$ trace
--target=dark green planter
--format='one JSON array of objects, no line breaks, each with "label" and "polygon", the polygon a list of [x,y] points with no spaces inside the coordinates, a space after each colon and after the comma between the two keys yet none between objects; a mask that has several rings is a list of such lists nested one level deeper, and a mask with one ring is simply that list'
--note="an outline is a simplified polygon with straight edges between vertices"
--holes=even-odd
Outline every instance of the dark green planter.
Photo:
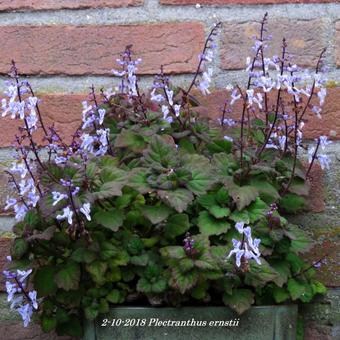
[{"label": "dark green planter", "polygon": [[[286,306],[265,306],[253,307],[242,315],[238,316],[235,312],[226,307],[186,307],[178,308],[120,307],[112,308],[110,312],[100,317],[94,322],[88,322],[85,329],[84,340],[158,340],[162,339],[175,340],[216,340],[220,339],[245,340],[294,340],[296,336],[297,305],[288,305]],[[187,321],[206,322],[206,326],[181,326],[177,325],[169,326],[156,326],[154,319],[161,321]],[[226,322],[232,320],[231,324],[236,324],[238,320],[238,326],[227,326]],[[102,326],[104,318],[108,320],[106,326]],[[113,319],[116,323],[116,326],[111,326]],[[143,320],[145,320],[145,326],[141,326]],[[221,321],[214,326],[212,323]]]}]

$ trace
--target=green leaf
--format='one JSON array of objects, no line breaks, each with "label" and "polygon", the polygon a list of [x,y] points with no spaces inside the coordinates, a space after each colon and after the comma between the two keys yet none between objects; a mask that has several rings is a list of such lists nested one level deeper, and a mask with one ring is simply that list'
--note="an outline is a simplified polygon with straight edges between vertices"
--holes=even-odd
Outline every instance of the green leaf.
[{"label": "green leaf", "polygon": [[287,282],[289,277],[290,277],[290,267],[289,262],[281,260],[277,261],[275,261],[271,263],[271,265],[275,270],[278,274],[278,278],[275,281],[276,284],[280,287],[281,287]]},{"label": "green leaf", "polygon": [[204,211],[199,214],[198,222],[198,226],[200,230],[200,232],[204,235],[219,235],[223,233],[226,233],[230,228],[230,224],[226,221],[216,219],[212,216],[206,211]]},{"label": "green leaf", "polygon": [[188,189],[190,189],[194,194],[199,195],[205,194],[210,187],[211,187],[214,182],[213,178],[210,172],[206,170],[200,169],[194,169],[196,170],[192,170],[192,178],[188,181],[186,185]]},{"label": "green leaf", "polygon": [[307,251],[312,247],[313,243],[311,238],[301,229],[297,226],[292,224],[288,224],[285,228],[284,230],[284,234],[291,239],[291,242],[290,251],[295,252],[303,252]]},{"label": "green leaf", "polygon": [[199,268],[205,270],[219,270],[219,268],[215,261],[215,260],[211,255],[205,254],[201,256],[198,259],[194,261],[194,265]]},{"label": "green leaf", "polygon": [[262,201],[258,196],[255,201],[248,206],[246,210],[247,210],[249,215],[250,221],[252,223],[254,223],[264,216],[265,216],[265,214],[268,209],[268,207],[266,203]]},{"label": "green leaf", "polygon": [[236,204],[237,208],[239,211],[246,207],[247,206],[258,197],[258,190],[255,188],[251,186],[243,186],[241,187],[234,187],[230,190],[230,194]]},{"label": "green leaf", "polygon": [[14,259],[19,259],[23,256],[24,256],[28,249],[28,242],[22,238],[16,238],[13,243],[11,247],[11,254]]},{"label": "green leaf", "polygon": [[282,197],[279,204],[281,208],[282,208],[288,213],[295,213],[302,210],[306,205],[306,202],[304,198],[292,193],[289,193]]},{"label": "green leaf", "polygon": [[146,266],[148,264],[149,260],[149,255],[147,254],[141,254],[143,255],[133,256],[130,259],[130,263],[137,266]]},{"label": "green leaf", "polygon": [[273,296],[276,303],[281,303],[285,301],[291,297],[285,288],[277,287],[276,285],[273,289]]},{"label": "green leaf", "polygon": [[113,209],[109,210],[100,210],[94,214],[94,219],[96,222],[104,227],[113,231],[118,231],[119,227],[123,224],[124,215],[122,211],[117,209]]},{"label": "green leaf", "polygon": [[43,315],[41,319],[41,326],[43,331],[45,332],[49,332],[53,331],[56,327],[57,325],[57,321],[55,317],[51,316]]},{"label": "green leaf", "polygon": [[203,207],[207,209],[211,208],[212,206],[216,205],[215,195],[213,194],[207,194],[203,195],[202,194],[199,198],[198,196],[197,202]]},{"label": "green leaf", "polygon": [[199,300],[203,300],[207,295],[208,283],[205,281],[203,281],[203,282],[199,284],[195,287],[193,289],[191,293],[191,296],[196,299]]},{"label": "green leaf", "polygon": [[[162,137],[158,135],[154,135],[152,139],[147,150],[143,151],[144,159],[148,166],[158,170],[167,169],[175,167],[177,162],[176,155],[176,149],[174,143],[169,143],[169,140],[166,140],[166,136]],[[168,136],[167,137],[173,141],[172,137]]]},{"label": "green leaf", "polygon": [[96,254],[92,251],[88,249],[84,248],[77,248],[72,254],[70,258],[76,262],[90,263],[95,260],[96,256]]},{"label": "green leaf", "polygon": [[100,174],[100,178],[103,183],[98,190],[92,193],[94,199],[103,199],[111,197],[120,196],[122,195],[122,187],[126,184],[127,180],[127,173],[124,171],[115,167],[104,167]]},{"label": "green leaf", "polygon": [[165,237],[168,238],[174,238],[185,233],[190,227],[189,219],[187,214],[175,214],[177,215],[172,215],[168,220],[164,228]]},{"label": "green leaf", "polygon": [[122,188],[125,184],[123,183],[112,181],[113,182],[108,182],[104,183],[100,186],[99,190],[92,193],[94,199],[102,200],[108,198],[122,195]]},{"label": "green leaf", "polygon": [[90,320],[94,320],[98,315],[99,313],[97,307],[93,306],[89,306],[84,309],[84,312],[86,319]]},{"label": "green leaf", "polygon": [[54,294],[55,293],[57,289],[57,285],[54,279],[55,269],[54,267],[50,266],[44,266],[37,269],[37,270],[34,276],[34,287],[37,292],[39,297],[43,297]]},{"label": "green leaf", "polygon": [[104,241],[100,243],[100,247],[101,249],[100,255],[102,259],[106,260],[115,256],[119,253],[120,249],[119,249],[109,241]]},{"label": "green leaf", "polygon": [[157,281],[152,283],[152,287],[151,291],[154,293],[161,293],[165,291],[167,287],[167,281],[165,279],[161,278],[157,280]]},{"label": "green leaf", "polygon": [[140,135],[129,130],[123,129],[119,135],[117,137],[115,141],[114,146],[118,148],[128,148],[132,150],[134,152],[138,153],[142,152],[146,145],[144,138]]},{"label": "green leaf", "polygon": [[242,314],[245,311],[249,309],[254,302],[254,295],[252,291],[248,289],[233,289],[232,294],[233,295],[224,294],[223,297],[223,302],[238,313],[238,314]]},{"label": "green leaf", "polygon": [[55,275],[55,281],[58,287],[63,289],[67,291],[74,289],[78,289],[80,277],[80,268],[78,264],[74,262],[69,262],[64,265],[63,265],[62,269],[58,271]]},{"label": "green leaf", "polygon": [[94,281],[100,285],[103,285],[105,282],[105,275],[104,275],[107,269],[107,262],[95,261],[88,265],[86,265],[86,269],[91,275]]},{"label": "green leaf", "polygon": [[168,218],[172,210],[172,209],[164,205],[159,205],[157,206],[144,206],[141,208],[142,214],[152,222],[152,224],[157,224]]},{"label": "green leaf", "polygon": [[194,261],[192,259],[188,258],[184,258],[179,261],[179,269],[183,272],[185,272],[191,270],[194,266]]},{"label": "green leaf", "polygon": [[152,291],[152,286],[151,282],[150,282],[146,279],[142,277],[143,278],[140,278],[137,284],[136,288],[138,292],[147,293],[151,293]]},{"label": "green leaf", "polygon": [[221,218],[229,216],[230,212],[230,210],[229,208],[225,208],[215,205],[213,206],[212,206],[208,209],[210,213],[211,214],[216,218]]},{"label": "green leaf", "polygon": [[269,204],[279,199],[281,197],[280,196],[277,189],[265,179],[258,179],[254,178],[250,183],[251,186],[255,187],[258,191],[262,200]]},{"label": "green leaf", "polygon": [[115,304],[123,303],[125,299],[123,292],[117,289],[113,289],[106,297],[107,300],[112,303]]},{"label": "green leaf", "polygon": [[106,277],[109,282],[117,282],[121,280],[122,278],[122,276],[121,271],[119,267],[115,267],[111,266],[109,271],[106,273]]},{"label": "green leaf", "polygon": [[165,257],[175,259],[181,259],[185,257],[186,257],[185,251],[184,251],[183,247],[177,246],[168,246],[160,249],[160,252],[163,257]]},{"label": "green leaf", "polygon": [[301,297],[306,291],[304,284],[292,278],[288,280],[288,290],[291,296],[292,300],[294,300],[294,301]]},{"label": "green leaf", "polygon": [[224,152],[225,153],[229,153],[231,152],[232,144],[234,144],[230,141],[226,140],[214,140],[213,142],[207,145],[208,150],[212,152],[213,153],[220,153]]},{"label": "green leaf", "polygon": [[222,205],[224,204],[228,204],[229,200],[229,194],[227,190],[223,187],[221,187],[217,192],[215,196],[217,202]]},{"label": "green leaf", "polygon": [[83,333],[83,330],[81,322],[78,315],[71,314],[66,322],[58,323],[57,328],[57,333],[60,335],[68,335],[72,337],[82,337]]},{"label": "green leaf", "polygon": [[139,192],[141,194],[145,194],[151,191],[153,191],[152,190],[149,185],[147,179],[149,175],[147,169],[141,168],[135,168],[130,172],[128,180],[127,185],[132,188]]},{"label": "green leaf", "polygon": [[321,282],[315,281],[311,284],[312,289],[314,294],[325,294],[327,291],[327,289]]},{"label": "green leaf", "polygon": [[293,274],[296,274],[300,272],[304,265],[304,261],[301,258],[301,257],[294,253],[290,252],[286,255],[286,259],[290,264]]},{"label": "green leaf", "polygon": [[198,272],[194,271],[190,271],[185,273],[182,273],[179,269],[175,267],[172,271],[172,276],[170,280],[170,286],[171,286],[177,290],[182,294],[183,294],[190,289],[195,286],[199,277],[199,276]]},{"label": "green leaf", "polygon": [[186,210],[189,204],[193,201],[194,197],[192,193],[188,190],[180,188],[172,191],[158,190],[158,194],[162,201],[169,205],[176,210],[176,211],[180,213]]},{"label": "green leaf", "polygon": [[250,261],[249,264],[249,272],[246,273],[245,283],[246,283],[255,287],[260,286],[262,286],[269,282],[275,282],[279,276],[275,269],[270,266],[262,257],[261,260],[261,264],[259,264],[254,261]]},{"label": "green leaf", "polygon": [[109,304],[106,299],[102,298],[101,298],[99,303],[98,310],[100,314],[104,314],[109,312]]},{"label": "green leaf", "polygon": [[240,211],[234,210],[236,211],[232,212],[229,218],[230,219],[235,222],[246,222],[244,223],[248,224],[250,223],[250,219],[248,211],[244,210]]}]

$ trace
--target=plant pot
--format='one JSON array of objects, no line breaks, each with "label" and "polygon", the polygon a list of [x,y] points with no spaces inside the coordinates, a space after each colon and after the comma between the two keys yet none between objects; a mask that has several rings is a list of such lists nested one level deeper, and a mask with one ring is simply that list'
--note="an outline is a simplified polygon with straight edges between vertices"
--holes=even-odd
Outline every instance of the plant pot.
[{"label": "plant pot", "polygon": [[263,306],[253,307],[240,316],[227,307],[192,307],[170,308],[130,307],[120,307],[112,308],[109,313],[101,316],[94,322],[86,322],[84,340],[156,340],[162,339],[175,340],[189,340],[198,339],[203,340],[207,339],[212,340],[222,339],[243,340],[294,340],[296,335],[297,305],[286,305],[284,306]]}]

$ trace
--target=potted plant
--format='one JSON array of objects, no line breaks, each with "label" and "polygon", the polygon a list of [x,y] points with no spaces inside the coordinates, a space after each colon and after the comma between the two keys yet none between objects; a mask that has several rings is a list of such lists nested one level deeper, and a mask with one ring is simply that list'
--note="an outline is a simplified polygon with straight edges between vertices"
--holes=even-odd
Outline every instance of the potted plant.
[{"label": "potted plant", "polygon": [[[291,62],[283,39],[281,55],[267,59],[264,51],[269,40],[265,28],[267,14],[261,22],[259,36],[255,39],[253,57],[247,59],[248,82],[245,87],[227,86],[230,93],[217,123],[198,114],[199,102],[191,93],[195,86],[207,95],[212,74],[209,64],[214,58],[214,38],[222,24],[216,24],[207,38],[195,75],[188,89],[174,88],[162,67],[149,94],[141,93],[135,71],[140,60],[133,60],[131,46],[127,47],[118,62],[122,69],[113,72],[122,79],[117,90],[101,90],[99,95],[91,87],[90,102],[83,102],[82,122],[70,141],[62,137],[54,127],[44,125],[38,99],[28,81],[21,81],[14,61],[11,70],[11,79],[2,102],[3,114],[24,121],[15,142],[19,156],[8,173],[19,196],[7,200],[7,208],[13,207],[18,221],[14,228],[15,237],[9,258],[6,287],[11,307],[18,310],[27,326],[34,312],[44,330],[77,336],[85,335],[85,339],[153,339],[160,336],[196,338],[203,335],[223,339],[228,333],[235,338],[294,339],[297,308],[292,302],[309,302],[315,294],[325,293],[325,286],[313,278],[314,270],[323,259],[307,264],[302,254],[310,248],[311,240],[300,227],[289,222],[286,215],[301,212],[306,206],[311,166],[317,161],[327,169],[329,161],[322,151],[329,142],[325,136],[318,138],[316,145],[308,148],[301,140],[306,113],[311,110],[319,117],[326,93],[322,71],[324,50],[320,56],[314,73],[307,73]],[[309,165],[307,170],[298,158],[299,151],[308,149]],[[232,120],[229,115],[234,105],[240,112],[238,119]],[[36,138],[38,130],[43,136],[42,141]]]}]

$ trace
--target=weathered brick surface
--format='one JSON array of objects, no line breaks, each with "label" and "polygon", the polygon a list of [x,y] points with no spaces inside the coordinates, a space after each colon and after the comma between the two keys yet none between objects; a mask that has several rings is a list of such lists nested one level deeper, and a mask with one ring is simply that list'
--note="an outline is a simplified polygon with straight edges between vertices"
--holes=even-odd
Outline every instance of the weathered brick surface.
[{"label": "weathered brick surface", "polygon": [[[45,124],[49,127],[53,122],[58,131],[69,141],[78,126],[79,126],[81,118],[81,102],[87,99],[87,95],[64,95],[53,94],[38,97],[41,99],[40,107]],[[18,133],[18,127],[23,125],[21,120],[13,120],[8,117],[1,118],[0,135],[0,147],[11,146],[14,140],[14,136]],[[42,139],[37,136],[37,141]]]},{"label": "weathered brick surface", "polygon": [[335,35],[335,46],[336,60],[336,64],[339,69],[340,65],[340,21],[337,21],[335,27],[336,28]]},{"label": "weathered brick surface", "polygon": [[4,173],[5,169],[6,171],[10,165],[10,161],[5,161],[7,162],[0,163],[0,216],[9,215],[13,214],[9,212],[4,210],[5,204],[7,197],[12,197],[14,193],[14,191],[10,186],[8,180],[8,175]]},{"label": "weathered brick surface", "polygon": [[[71,337],[65,336],[58,337],[55,333],[44,333],[41,329],[39,325],[31,323],[28,327],[24,328],[21,321],[0,321],[0,327],[0,339],[7,340],[69,340],[76,339]],[[5,337],[1,337],[1,336],[5,335]]]},{"label": "weathered brick surface", "polygon": [[110,75],[112,68],[116,67],[115,60],[128,44],[132,44],[134,53],[144,60],[137,72],[141,74],[153,74],[158,72],[160,65],[164,65],[166,72],[180,73],[193,72],[197,64],[197,58],[204,40],[203,24],[192,22],[184,23],[144,24],[139,25],[75,26],[0,26],[0,33],[2,47],[0,51],[0,73],[8,74],[10,59],[16,60],[21,73],[28,74],[50,75],[55,74],[82,75],[92,74],[97,75]]},{"label": "weathered brick surface", "polygon": [[[7,262],[6,257],[7,256],[10,254],[10,248],[12,240],[9,238],[1,238],[0,236],[0,291],[3,291],[4,289],[5,280],[3,274],[2,276],[2,271],[3,271],[5,267]],[[2,334],[0,330],[0,340],[1,338],[1,334]]]},{"label": "weathered brick surface", "polygon": [[271,4],[292,3],[302,3],[306,4],[311,3],[322,3],[337,2],[334,0],[199,0],[201,1],[195,0],[160,0],[160,4],[171,5],[194,5],[198,3],[201,5],[217,5],[240,4],[251,4],[255,5],[260,4]]},{"label": "weathered brick surface", "polygon": [[315,213],[323,212],[325,209],[325,195],[323,181],[323,172],[319,164],[315,163],[312,168],[310,172],[310,185],[311,183],[310,191],[309,195],[307,199],[308,205],[309,210]]},{"label": "weathered brick surface", "polygon": [[331,230],[325,229],[328,226],[320,226],[320,230],[316,228],[312,230],[313,234],[313,238],[316,242],[314,248],[305,255],[308,260],[312,263],[326,256],[324,264],[317,271],[316,278],[322,282],[329,287],[340,287],[340,240],[338,237],[340,229],[340,225],[338,228],[332,228]]},{"label": "weathered brick surface", "polygon": [[142,5],[144,0],[77,0],[79,1],[71,0],[10,0],[0,0],[0,11],[23,10],[34,10],[67,9],[93,8],[108,7],[114,8],[130,6],[135,6]]},{"label": "weathered brick surface", "polygon": [[[329,44],[324,37],[326,29],[326,24],[322,19],[306,20],[295,20],[283,18],[268,21],[267,30],[274,38],[269,43],[269,47],[266,51],[266,55],[270,56],[275,55],[281,55],[282,47],[282,39],[285,38],[288,45],[287,51],[300,66],[315,66],[319,55],[322,49]],[[223,26],[223,31],[221,49],[221,66],[225,69],[241,69],[245,67],[246,57],[253,55],[251,48],[253,41],[252,37],[259,35],[260,24],[255,22],[236,22],[230,23],[226,22]]]},{"label": "weathered brick surface", "polygon": [[331,332],[331,328],[330,326],[320,325],[318,323],[314,322],[309,322],[305,324],[304,325],[304,340],[332,340]]}]

